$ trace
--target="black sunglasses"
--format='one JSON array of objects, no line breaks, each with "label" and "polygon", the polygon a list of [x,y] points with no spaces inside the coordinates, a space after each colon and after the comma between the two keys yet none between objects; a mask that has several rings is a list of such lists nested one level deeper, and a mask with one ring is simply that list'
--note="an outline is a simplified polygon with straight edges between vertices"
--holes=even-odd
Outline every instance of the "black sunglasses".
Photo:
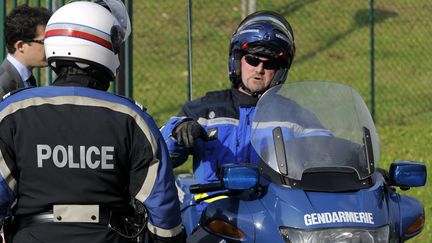
[{"label": "black sunglasses", "polygon": [[44,45],[44,39],[40,40],[37,40],[33,39],[34,40],[28,40],[24,42],[31,43],[37,43],[43,45]]},{"label": "black sunglasses", "polygon": [[248,64],[253,66],[255,67],[259,65],[261,63],[263,63],[263,67],[264,69],[273,70],[278,69],[280,66],[280,64],[278,60],[274,59],[265,60],[261,60],[258,56],[253,56],[255,55],[247,54],[249,55],[245,55],[245,59]]}]

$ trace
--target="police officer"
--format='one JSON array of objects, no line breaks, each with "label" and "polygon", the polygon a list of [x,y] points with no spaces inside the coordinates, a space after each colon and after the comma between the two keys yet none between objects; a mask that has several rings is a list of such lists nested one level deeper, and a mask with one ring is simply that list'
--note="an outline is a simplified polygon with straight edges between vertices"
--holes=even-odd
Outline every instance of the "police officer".
[{"label": "police officer", "polygon": [[109,80],[114,80],[119,63],[117,55],[121,45],[130,33],[130,22],[124,5],[119,0],[106,0],[94,2],[78,1],[67,4],[54,13],[47,24],[44,41],[48,63],[58,75],[52,86],[24,89],[4,99],[0,104],[0,219],[11,213],[13,217],[12,227],[5,228],[5,235],[16,242],[131,242],[126,238],[141,232],[142,220],[133,221],[147,210],[148,220],[147,225],[149,242],[184,242],[184,232],[181,222],[176,189],[165,143],[153,120],[141,107],[131,100],[106,92],[109,86]]},{"label": "police officer", "polygon": [[[232,36],[231,40],[228,64],[229,70],[229,77],[232,85],[231,89],[209,92],[203,97],[187,103],[183,106],[177,117],[170,119],[162,130],[175,166],[181,165],[187,158],[189,154],[193,154],[193,168],[195,177],[198,183],[204,184],[211,183],[218,180],[216,174],[218,167],[226,163],[257,163],[258,159],[250,144],[250,134],[255,107],[261,94],[270,88],[285,81],[295,53],[295,48],[293,32],[290,25],[284,17],[273,11],[260,11],[247,16],[239,25]],[[206,202],[202,202],[197,209],[202,209]],[[208,195],[197,195],[197,199]]]}]

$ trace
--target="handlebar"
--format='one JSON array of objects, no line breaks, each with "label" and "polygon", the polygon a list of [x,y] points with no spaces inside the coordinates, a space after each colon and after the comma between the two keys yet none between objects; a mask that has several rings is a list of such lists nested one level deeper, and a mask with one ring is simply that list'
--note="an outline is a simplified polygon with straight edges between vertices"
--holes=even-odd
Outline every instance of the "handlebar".
[{"label": "handlebar", "polygon": [[195,194],[200,193],[216,191],[224,189],[222,183],[218,182],[217,183],[203,184],[195,184],[190,186],[189,190],[190,192]]}]

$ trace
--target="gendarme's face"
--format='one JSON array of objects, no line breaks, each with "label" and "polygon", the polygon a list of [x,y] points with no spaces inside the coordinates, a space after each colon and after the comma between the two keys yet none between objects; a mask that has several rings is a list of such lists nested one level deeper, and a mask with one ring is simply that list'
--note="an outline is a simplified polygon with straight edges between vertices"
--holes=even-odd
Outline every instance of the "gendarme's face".
[{"label": "gendarme's face", "polygon": [[273,66],[272,60],[268,58],[247,54],[242,57],[241,62],[241,71],[242,81],[245,86],[250,89],[251,92],[258,92],[267,89],[277,69]]}]

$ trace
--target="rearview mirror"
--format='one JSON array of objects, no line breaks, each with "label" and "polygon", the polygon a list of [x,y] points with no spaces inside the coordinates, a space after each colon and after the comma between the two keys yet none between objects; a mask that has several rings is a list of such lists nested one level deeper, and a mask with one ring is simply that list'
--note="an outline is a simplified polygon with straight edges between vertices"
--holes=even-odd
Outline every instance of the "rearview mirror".
[{"label": "rearview mirror", "polygon": [[224,187],[225,188],[231,190],[246,190],[255,187],[259,182],[259,177],[260,177],[258,168],[256,166],[249,164],[229,164],[225,165],[221,168],[222,170],[221,177]]},{"label": "rearview mirror", "polygon": [[398,162],[393,162],[390,167],[389,173],[390,177],[390,184],[393,186],[398,186],[404,188],[424,186],[426,182],[427,173],[426,170],[426,166],[422,163],[410,161],[402,161]]}]

